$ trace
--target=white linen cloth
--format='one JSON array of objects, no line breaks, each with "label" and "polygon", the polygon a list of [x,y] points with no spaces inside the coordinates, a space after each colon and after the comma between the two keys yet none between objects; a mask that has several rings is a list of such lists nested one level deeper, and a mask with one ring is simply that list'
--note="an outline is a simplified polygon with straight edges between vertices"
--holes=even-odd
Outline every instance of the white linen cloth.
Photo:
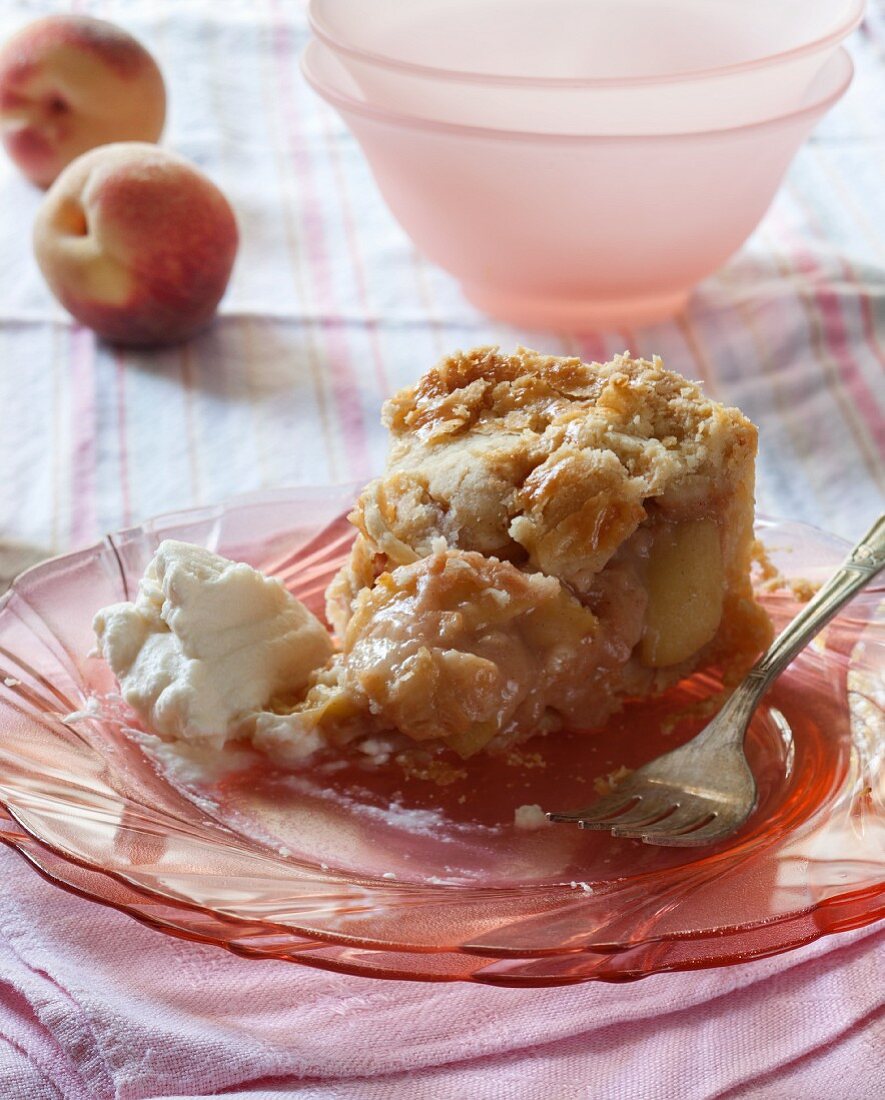
[{"label": "white linen cloth", "polygon": [[[662,326],[581,336],[516,330],[484,318],[463,300],[453,280],[421,259],[385,210],[356,143],[300,78],[296,60],[308,34],[301,0],[93,0],[74,9],[118,21],[150,47],[167,77],[171,111],[164,144],[193,160],[225,190],[237,212],[243,239],[231,286],[215,327],[188,345],[151,353],[109,349],[73,323],[52,300],[33,261],[28,235],[41,196],[0,156],[0,535],[67,550],[158,512],[220,500],[265,486],[343,481],[369,476],[382,465],[386,442],[378,419],[381,400],[451,349],[493,342],[603,359],[628,347],[702,381],[713,396],[741,407],[760,427],[759,508],[768,514],[811,522],[851,539],[883,508],[885,291],[885,75],[885,6],[877,0],[851,42],[858,72],[852,88],[802,150],[767,218],[745,248],[697,291],[685,316]],[[253,1099],[295,1094],[317,1100],[444,1097],[743,1098],[747,1100],[872,1100],[885,1094],[882,927],[828,938],[786,955],[724,970],[657,976],[632,985],[525,991],[373,981],[272,962],[245,961],[210,947],[177,941],[47,884],[10,852],[0,848],[0,1096],[7,1100],[191,1097],[220,1094]],[[20,24],[62,6],[45,0],[6,0],[0,7],[0,40]]]},{"label": "white linen cloth", "polygon": [[[75,325],[51,297],[31,255],[30,226],[42,196],[0,155],[0,534],[67,549],[159,512],[223,499],[262,486],[353,481],[379,471],[387,447],[379,407],[393,389],[412,382],[443,353],[481,343],[518,344],[605,360],[617,351],[662,355],[667,365],[704,383],[711,395],[740,406],[760,427],[759,508],[767,514],[810,522],[847,537],[858,536],[882,506],[885,459],[885,271],[885,97],[882,64],[885,6],[878,0],[851,41],[857,69],[854,84],[801,151],[771,211],[750,242],[722,271],[701,285],[684,317],[665,325],[582,337],[518,330],[488,319],[464,301],[454,280],[422,260],[384,207],[357,144],[301,77],[297,60],[308,35],[302,0],[105,0],[78,4],[75,9],[118,21],[150,47],[167,78],[170,110],[164,144],[194,161],[223,188],[237,212],[243,242],[219,322],[198,340],[160,352],[114,351]],[[0,40],[29,18],[60,7],[46,0],[6,0],[0,8]]]}]

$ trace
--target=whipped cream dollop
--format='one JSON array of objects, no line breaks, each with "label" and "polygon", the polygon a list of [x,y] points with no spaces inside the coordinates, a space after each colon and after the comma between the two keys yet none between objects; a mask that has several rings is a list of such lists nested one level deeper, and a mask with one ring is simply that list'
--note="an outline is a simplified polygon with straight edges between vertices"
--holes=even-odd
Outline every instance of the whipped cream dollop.
[{"label": "whipped cream dollop", "polygon": [[99,649],[118,680],[123,697],[152,733],[218,749],[231,739],[250,736],[272,700],[291,698],[303,690],[311,673],[328,659],[334,649],[329,635],[318,619],[277,581],[242,563],[236,563],[195,545],[169,540],[162,542],[140,582],[136,601],[116,604],[100,610],[93,621]]}]

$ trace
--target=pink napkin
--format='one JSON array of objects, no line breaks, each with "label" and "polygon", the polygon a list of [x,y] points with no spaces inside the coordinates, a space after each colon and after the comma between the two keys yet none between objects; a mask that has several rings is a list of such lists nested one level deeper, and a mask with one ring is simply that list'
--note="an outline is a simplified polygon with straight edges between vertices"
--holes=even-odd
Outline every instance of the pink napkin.
[{"label": "pink napkin", "polygon": [[524,990],[374,980],[327,973],[283,962],[242,960],[219,949],[170,938],[110,909],[70,895],[46,883],[13,852],[0,848],[0,872],[7,887],[0,901],[0,1096],[5,1100],[139,1100],[219,1094],[255,1099],[295,1093],[316,1100],[340,1100],[550,1097],[653,1098],[746,1097],[755,1100],[872,1100],[885,1094],[885,930],[882,926],[826,938],[789,954],[726,969],[656,976],[631,984]]}]

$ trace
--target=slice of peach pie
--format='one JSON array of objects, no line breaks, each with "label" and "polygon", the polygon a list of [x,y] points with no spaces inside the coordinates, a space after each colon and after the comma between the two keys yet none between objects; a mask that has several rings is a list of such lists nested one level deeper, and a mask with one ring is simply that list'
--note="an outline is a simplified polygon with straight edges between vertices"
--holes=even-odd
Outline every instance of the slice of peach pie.
[{"label": "slice of peach pie", "polygon": [[305,700],[280,722],[265,724],[271,741],[318,732],[335,743],[393,730],[419,742],[442,740],[462,756],[505,749],[539,731],[600,726],[628,698],[657,692],[702,666],[716,664],[735,677],[743,673],[770,639],[770,625],[750,586],[757,430],[739,411],[716,403],[661,363],[620,356],[603,365],[520,350],[511,355],[483,347],[445,359],[411,388],[400,391],[383,408],[392,443],[386,473],[364,489],[350,518],[358,532],[350,558],[327,591],[327,613],[341,640],[341,650],[314,676]]},{"label": "slice of peach pie", "polygon": [[[750,586],[756,429],[739,411],[716,403],[661,363],[619,356],[607,365],[546,356],[521,348],[509,356],[492,347],[444,359],[414,386],[396,393],[383,408],[392,444],[386,473],[364,489],[350,517],[358,532],[351,555],[327,591],[327,613],[341,645],[309,678],[291,704],[239,713],[240,733],[276,756],[302,759],[318,746],[350,743],[446,745],[462,756],[505,750],[538,732],[598,727],[628,699],[656,693],[702,666],[716,665],[738,678],[770,639],[770,625]],[[279,682],[273,698],[294,698]]]}]

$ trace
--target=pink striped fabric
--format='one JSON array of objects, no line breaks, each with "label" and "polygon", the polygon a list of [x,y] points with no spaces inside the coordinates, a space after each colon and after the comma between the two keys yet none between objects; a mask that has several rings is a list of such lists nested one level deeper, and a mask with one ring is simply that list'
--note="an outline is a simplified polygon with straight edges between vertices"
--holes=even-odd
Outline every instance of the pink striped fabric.
[{"label": "pink striped fabric", "polygon": [[[391,389],[410,382],[445,351],[484,341],[604,358],[619,350],[660,354],[675,368],[704,382],[711,394],[741,406],[761,427],[759,505],[766,513],[805,520],[851,538],[881,509],[885,472],[883,255],[885,251],[883,56],[885,5],[876,0],[851,43],[857,70],[853,87],[800,153],[771,211],[747,246],[697,291],[686,314],[676,322],[638,330],[576,335],[519,330],[491,321],[466,304],[452,279],[420,258],[387,213],[359,150],[335,115],[306,88],[296,64],[307,34],[302,0],[188,0],[80,0],[76,8],[121,21],[152,48],[168,77],[172,110],[165,142],[196,162],[223,186],[238,211],[244,243],[219,323],[185,352],[116,354],[70,323],[48,294],[31,257],[27,227],[41,198],[3,160],[0,164],[0,315],[5,363],[0,390],[6,417],[4,477],[0,483],[0,532],[62,549],[85,543],[128,521],[273,484],[342,481],[371,474],[383,460],[385,441],[377,414]],[[58,7],[49,0],[8,0],[0,9],[0,36],[41,11]]]},{"label": "pink striped fabric", "polygon": [[[41,197],[0,156],[0,535],[64,551],[162,511],[219,501],[241,492],[285,484],[325,484],[370,476],[383,462],[385,440],[378,413],[385,397],[453,348],[493,342],[603,359],[628,347],[700,380],[714,397],[740,406],[760,426],[759,509],[856,538],[882,508],[885,474],[885,0],[873,0],[852,44],[855,84],[802,150],[768,215],[744,249],[697,290],[685,315],[670,323],[636,330],[577,334],[524,331],[493,322],[465,303],[454,281],[418,255],[385,209],[359,149],[334,114],[308,90],[296,65],[307,36],[304,0],[5,0],[0,6],[0,40],[35,15],[67,7],[121,22],[151,48],[167,77],[172,110],[164,143],[190,158],[222,186],[238,212],[243,244],[218,323],[191,344],[154,353],[112,351],[74,324],[52,300],[32,259],[28,230]],[[345,1097],[621,1097],[870,1098],[884,1095],[882,933],[836,938],[785,957],[718,974],[662,976],[632,987],[530,992],[402,986],[239,960],[212,949],[170,941],[110,912],[60,894],[0,851],[0,872],[16,887],[0,895],[0,1098],[141,1098],[203,1095]]]},{"label": "pink striped fabric", "polygon": [[[555,352],[577,351],[600,359],[616,351],[657,352],[681,372],[704,380],[712,394],[741,406],[761,426],[760,507],[769,514],[803,519],[851,538],[881,507],[885,480],[883,226],[883,3],[877,0],[852,43],[857,75],[848,95],[811,137],[760,230],[727,267],[700,287],[683,319],[660,327],[580,336],[517,330],[492,321],[467,306],[451,277],[422,261],[385,210],[360,152],[338,118],[303,85],[296,62],[307,33],[303,3],[292,0],[230,0],[216,9],[204,2],[81,0],[76,9],[120,20],[152,47],[168,77],[173,111],[165,141],[217,178],[239,212],[244,243],[220,321],[173,366],[175,353],[127,353],[122,359],[71,324],[49,296],[33,264],[26,227],[40,199],[4,161],[0,166],[2,196],[0,317],[7,370],[0,382],[8,426],[2,448],[10,456],[0,488],[0,530],[63,549],[97,538],[101,532],[167,509],[218,500],[266,484],[339,482],[376,471],[385,450],[377,410],[390,389],[409,382],[445,350],[478,342],[527,343]],[[11,0],[0,9],[0,34],[54,4]],[[46,388],[54,354],[61,381],[52,396]]]}]

